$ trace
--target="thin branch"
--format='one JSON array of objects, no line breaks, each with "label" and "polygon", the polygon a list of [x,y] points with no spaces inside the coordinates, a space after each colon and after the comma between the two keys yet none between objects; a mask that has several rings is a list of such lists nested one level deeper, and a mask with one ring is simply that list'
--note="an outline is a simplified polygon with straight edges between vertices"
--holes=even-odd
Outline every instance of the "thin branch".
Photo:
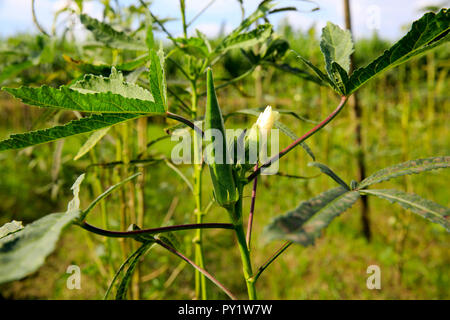
[{"label": "thin branch", "polygon": [[180,108],[187,113],[191,115],[192,113],[192,111],[190,107],[176,94],[173,90],[168,87],[167,86],[167,91],[173,96],[174,96],[177,101],[180,102],[181,105]]},{"label": "thin branch", "polygon": [[105,230],[91,225],[85,221],[81,222],[79,226],[86,230],[96,234],[108,237],[119,238],[134,238],[140,235],[152,235],[160,233],[178,231],[182,230],[201,229],[234,229],[234,225],[227,223],[213,223],[191,224],[168,226],[148,229],[144,229],[129,231],[115,231]]},{"label": "thin branch", "polygon": [[275,175],[288,178],[297,179],[312,179],[320,176],[322,174],[318,174],[313,176],[304,176],[288,174],[280,172],[277,172]]},{"label": "thin branch", "polygon": [[216,0],[212,0],[201,10],[200,10],[198,14],[193,18],[192,19],[186,26],[186,28],[190,27],[194,21],[202,15]]},{"label": "thin branch", "polygon": [[165,161],[166,165],[170,168],[182,178],[182,179],[186,184],[191,191],[192,192],[194,193],[194,190],[192,185],[188,178],[170,161],[166,159]]},{"label": "thin branch", "polygon": [[261,173],[261,169],[269,166],[273,163],[277,161],[285,155],[295,147],[303,142],[324,127],[337,116],[337,115],[343,108],[349,97],[343,96],[339,104],[336,109],[321,122],[301,137],[296,140],[289,145],[284,149],[270,159],[251,174],[249,176],[247,179],[248,182],[252,181],[253,179]]},{"label": "thin branch", "polygon": [[49,36],[49,35],[43,28],[38,21],[37,18],[35,10],[35,0],[32,0],[31,7],[32,5],[32,18],[34,23],[41,33],[42,33],[47,36]]},{"label": "thin branch", "polygon": [[192,80],[190,75],[187,74],[187,73],[179,63],[173,59],[169,57],[167,57],[166,60],[169,61],[175,65],[175,67],[176,67],[182,72],[185,77],[186,78],[190,80]]},{"label": "thin branch", "polygon": [[[257,182],[257,178],[256,176],[253,182],[253,185],[251,197],[251,204],[250,208],[249,219],[247,229],[246,240],[248,249],[250,250],[251,239],[251,235],[253,222],[254,213],[256,198]],[[257,165],[255,165],[255,170],[257,169]]]},{"label": "thin branch", "polygon": [[267,267],[287,249],[288,249],[293,242],[292,241],[288,241],[284,243],[282,247],[275,252],[261,267],[260,266],[257,272],[254,276],[252,276],[253,281],[256,282],[264,270],[268,268]]},{"label": "thin branch", "polygon": [[189,120],[179,115],[171,113],[172,112],[167,111],[166,114],[167,117],[173,119],[182,123],[185,124],[191,128],[197,133],[201,135],[202,137],[204,136],[204,132],[192,122]]},{"label": "thin branch", "polygon": [[166,160],[165,159],[165,157],[163,158],[157,158],[139,159],[135,159],[131,160],[127,163],[126,163],[122,161],[116,161],[105,163],[97,163],[91,164],[87,166],[87,170],[93,167],[114,167],[118,165],[128,165],[151,164]]},{"label": "thin branch", "polygon": [[197,270],[200,272],[217,286],[233,300],[237,300],[237,298],[222,284],[209,273],[207,271],[200,267],[188,258],[181,253],[177,251],[177,250],[158,239],[156,239],[156,243],[158,244],[172,253],[185,261],[192,266]]},{"label": "thin branch", "polygon": [[[237,77],[236,77],[225,82],[217,86],[215,86],[215,90],[218,90],[236,82],[243,79],[244,78],[249,75],[255,70],[256,66],[257,65],[253,65],[250,69],[245,72]],[[206,91],[201,93],[200,92],[199,96],[203,96],[206,95]]]},{"label": "thin branch", "polygon": [[178,45],[173,39],[173,38],[172,34],[168,31],[160,20],[155,16],[153,14],[148,6],[143,0],[139,0],[139,1],[143,7],[147,8],[147,9],[152,18],[159,26],[162,30],[167,35],[169,39],[171,39],[174,44],[174,45],[178,47]]}]

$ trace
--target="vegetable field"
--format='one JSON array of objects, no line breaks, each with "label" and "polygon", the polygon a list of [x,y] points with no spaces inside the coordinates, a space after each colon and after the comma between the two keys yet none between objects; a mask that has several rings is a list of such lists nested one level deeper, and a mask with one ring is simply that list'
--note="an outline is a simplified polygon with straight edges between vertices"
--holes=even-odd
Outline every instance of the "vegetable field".
[{"label": "vegetable field", "polygon": [[[223,28],[214,38],[193,27],[197,19],[208,14],[216,1],[206,1],[197,14],[187,14],[191,1],[180,0],[173,8],[171,17],[159,14],[153,1],[70,0],[55,13],[53,27],[39,20],[39,0],[29,2],[35,29],[0,39],[0,299],[184,299],[188,300],[245,299],[450,299],[449,125],[450,12],[438,5],[423,8],[418,19],[407,24],[398,40],[387,39],[377,33],[355,38],[350,5],[357,1],[334,1],[343,13],[342,24],[328,22],[321,28],[295,28],[287,19],[275,24],[273,19],[302,9],[304,2],[310,3],[305,15],[326,10],[320,2],[300,1],[261,1],[249,10],[245,0],[233,1],[240,22],[231,29]],[[102,19],[89,15],[85,9],[93,2],[102,6]]]}]

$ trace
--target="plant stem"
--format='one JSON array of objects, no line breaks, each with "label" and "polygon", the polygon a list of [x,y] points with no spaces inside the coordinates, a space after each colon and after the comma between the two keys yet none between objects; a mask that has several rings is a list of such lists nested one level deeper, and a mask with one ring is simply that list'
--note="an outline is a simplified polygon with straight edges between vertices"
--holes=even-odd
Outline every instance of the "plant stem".
[{"label": "plant stem", "polygon": [[283,246],[274,253],[258,270],[254,276],[252,277],[254,282],[256,282],[264,270],[274,261],[287,249],[288,249],[293,242],[289,241],[288,241],[284,243]]},{"label": "plant stem", "polygon": [[[193,136],[194,164],[194,174],[193,172],[194,184],[193,191],[196,207],[194,212],[196,217],[196,223],[201,225],[203,220],[202,201],[202,174],[201,151],[201,146],[199,147],[199,140],[203,134],[203,132],[193,124],[193,127],[195,131]],[[204,264],[202,230],[198,229],[193,240],[195,255],[195,262],[202,268],[204,268]],[[206,278],[200,271],[196,269],[195,274],[195,290],[197,299],[207,300]],[[196,81],[192,79],[191,84],[192,93],[191,98],[191,107],[194,118],[197,118],[198,114],[198,107],[197,109],[198,99]]]},{"label": "plant stem", "polygon": [[236,203],[233,209],[229,212],[235,228],[239,250],[241,255],[241,259],[243,268],[244,277],[246,282],[249,300],[256,300],[257,298],[256,292],[255,283],[252,277],[253,272],[252,271],[251,260],[250,253],[248,248],[242,220],[243,191],[243,186],[239,186],[239,199]]},{"label": "plant stem", "polygon": [[[185,124],[194,130],[196,134],[198,134],[201,136],[205,135],[204,134],[203,131],[199,128],[193,123],[189,120],[181,116],[167,111],[166,114],[167,117],[175,120]],[[197,110],[193,108],[193,111],[196,115],[197,111]],[[197,96],[195,93],[195,101],[197,101]],[[194,135],[194,140],[196,136],[196,135]]]},{"label": "plant stem", "polygon": [[[357,152],[356,158],[357,166],[357,175],[358,181],[362,181],[366,176],[366,164],[365,149],[362,128],[361,124],[363,119],[362,109],[360,105],[357,93],[355,92],[352,97],[351,101],[350,101],[353,113],[353,119],[355,126],[355,132]],[[361,222],[364,235],[367,241],[371,241],[371,234],[370,215],[369,202],[367,196],[361,196]],[[344,7],[345,23],[346,29],[352,33],[351,15],[350,4],[350,0],[344,0]],[[355,68],[354,59],[354,53],[350,55],[350,68],[349,73],[352,73]]]},{"label": "plant stem", "polygon": [[41,33],[42,33],[47,36],[50,36],[43,28],[38,21],[37,18],[35,10],[35,0],[32,0],[31,4],[32,10],[32,18],[34,23]]},{"label": "plant stem", "polygon": [[250,182],[260,174],[262,169],[269,166],[273,163],[278,160],[285,155],[295,147],[303,142],[310,137],[316,133],[334,119],[337,115],[343,108],[348,99],[346,96],[342,96],[339,104],[335,110],[330,114],[326,118],[305,134],[297,139],[276,155],[271,158],[265,163],[257,168],[253,173],[248,176],[247,181]]},{"label": "plant stem", "polygon": [[170,232],[183,230],[200,229],[235,229],[234,225],[227,223],[213,223],[191,224],[168,226],[156,228],[135,230],[131,231],[114,231],[102,229],[89,224],[85,221],[81,222],[79,226],[86,230],[96,234],[105,236],[109,237],[122,238],[133,238],[139,235],[152,235],[165,232]]}]

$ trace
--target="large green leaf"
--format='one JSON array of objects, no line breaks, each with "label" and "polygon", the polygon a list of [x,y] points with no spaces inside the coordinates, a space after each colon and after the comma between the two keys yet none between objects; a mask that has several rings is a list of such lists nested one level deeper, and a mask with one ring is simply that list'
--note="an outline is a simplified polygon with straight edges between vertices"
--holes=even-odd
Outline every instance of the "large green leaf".
[{"label": "large green leaf", "polygon": [[133,38],[122,32],[118,31],[114,29],[109,25],[98,20],[90,17],[88,15],[82,14],[80,16],[80,20],[85,27],[93,33],[95,39],[108,47],[120,49],[132,50],[147,51],[147,46],[143,41],[139,41]]},{"label": "large green leaf", "polygon": [[447,9],[443,9],[438,13],[427,13],[418,20],[414,22],[410,31],[401,39],[389,49],[387,50],[378,58],[365,67],[355,70],[351,76],[348,83],[348,94],[351,94],[369,80],[382,72],[398,65],[413,57],[418,55],[432,48],[449,40],[450,20],[450,13]]},{"label": "large green leaf", "polygon": [[70,88],[82,93],[107,93],[109,92],[120,95],[127,98],[138,99],[148,101],[154,101],[152,94],[147,90],[133,83],[127,82],[125,81],[122,72],[117,71],[115,67],[112,67],[109,77],[98,76],[89,74],[85,75],[83,79],[76,82],[70,86]]},{"label": "large green leaf", "polygon": [[359,193],[355,191],[350,191],[343,187],[338,187],[322,193],[316,197],[303,202],[295,209],[282,216],[275,218],[264,230],[264,234],[268,240],[279,239],[283,239],[292,241],[301,244],[305,246],[314,244],[316,238],[320,236],[322,230],[330,224],[332,220],[351,207],[359,197]]},{"label": "large green leaf", "polygon": [[380,198],[385,199],[393,203],[397,203],[404,208],[410,210],[415,213],[432,222],[439,224],[445,228],[450,232],[450,221],[448,220],[450,217],[450,209],[434,202],[423,198],[415,194],[410,194],[399,190],[389,189],[379,189],[375,190],[371,189],[372,190],[360,190],[361,193],[370,195],[374,195]]},{"label": "large green leaf", "polygon": [[72,188],[74,192],[74,199],[69,203],[67,212],[49,214],[38,220],[13,233],[11,233],[0,239],[0,284],[3,283],[21,279],[34,272],[43,264],[47,256],[54,250],[62,230],[72,223],[76,219],[80,216],[79,201],[78,197],[79,187],[85,175],[81,175],[76,181]]},{"label": "large green leaf", "polygon": [[78,120],[74,120],[64,125],[54,127],[46,129],[33,131],[25,133],[12,135],[7,139],[0,142],[0,151],[12,149],[18,149],[49,142],[75,135],[90,132],[107,127],[143,116],[142,114],[128,114],[125,113],[121,114],[107,114],[97,115],[95,114],[89,117],[82,118]]},{"label": "large green leaf", "polygon": [[322,33],[320,47],[325,59],[326,69],[331,79],[334,79],[336,71],[332,67],[333,62],[337,63],[340,66],[348,73],[350,68],[350,56],[353,52],[353,44],[350,31],[341,29],[340,27],[328,21],[327,26],[322,29]]},{"label": "large green leaf", "polygon": [[123,81],[123,76],[113,68],[110,77],[106,78],[101,76],[87,75],[84,79],[77,82],[70,86],[62,86],[58,89],[45,86],[38,88],[25,87],[15,88],[3,88],[8,92],[25,103],[41,107],[74,110],[85,112],[114,113],[138,113],[161,114],[165,113],[165,106],[159,103],[155,103],[150,92],[134,84]]},{"label": "large green leaf", "polygon": [[307,165],[312,166],[319,168],[320,171],[325,174],[332,178],[335,182],[339,184],[343,187],[348,190],[350,190],[350,188],[347,183],[342,180],[338,175],[327,166],[321,163],[316,162],[312,162]]},{"label": "large green leaf", "polygon": [[0,284],[11,281],[21,279],[37,270],[44,262],[47,256],[55,249],[56,243],[59,238],[61,231],[79,217],[80,211],[71,211],[69,212],[50,214],[28,225],[23,229],[0,239]]},{"label": "large green leaf", "polygon": [[358,189],[362,189],[374,184],[389,180],[393,178],[405,175],[422,173],[423,172],[435,169],[444,168],[450,167],[450,156],[442,156],[440,157],[435,157],[413,160],[385,168],[378,171],[366,178],[358,185]]}]

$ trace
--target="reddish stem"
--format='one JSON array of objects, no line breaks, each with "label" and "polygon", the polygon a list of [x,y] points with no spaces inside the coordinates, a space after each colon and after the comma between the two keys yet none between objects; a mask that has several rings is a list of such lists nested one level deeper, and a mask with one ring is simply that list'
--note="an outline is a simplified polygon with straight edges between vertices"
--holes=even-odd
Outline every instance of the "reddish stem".
[{"label": "reddish stem", "polygon": [[335,110],[322,121],[304,135],[293,142],[284,149],[270,159],[264,164],[259,167],[251,174],[248,176],[247,181],[249,182],[256,178],[260,173],[262,169],[269,166],[273,163],[278,160],[285,155],[295,147],[310,137],[321,129],[331,121],[342,110],[348,98],[349,97],[343,96],[339,104]]},{"label": "reddish stem", "polygon": [[105,230],[91,225],[84,221],[79,225],[83,228],[91,232],[101,235],[109,237],[128,238],[132,238],[136,236],[145,234],[150,235],[159,233],[177,231],[181,230],[198,229],[208,229],[212,228],[229,229],[234,229],[234,225],[227,223],[213,223],[191,224],[169,226],[149,229],[144,229],[129,231],[115,231]]}]

